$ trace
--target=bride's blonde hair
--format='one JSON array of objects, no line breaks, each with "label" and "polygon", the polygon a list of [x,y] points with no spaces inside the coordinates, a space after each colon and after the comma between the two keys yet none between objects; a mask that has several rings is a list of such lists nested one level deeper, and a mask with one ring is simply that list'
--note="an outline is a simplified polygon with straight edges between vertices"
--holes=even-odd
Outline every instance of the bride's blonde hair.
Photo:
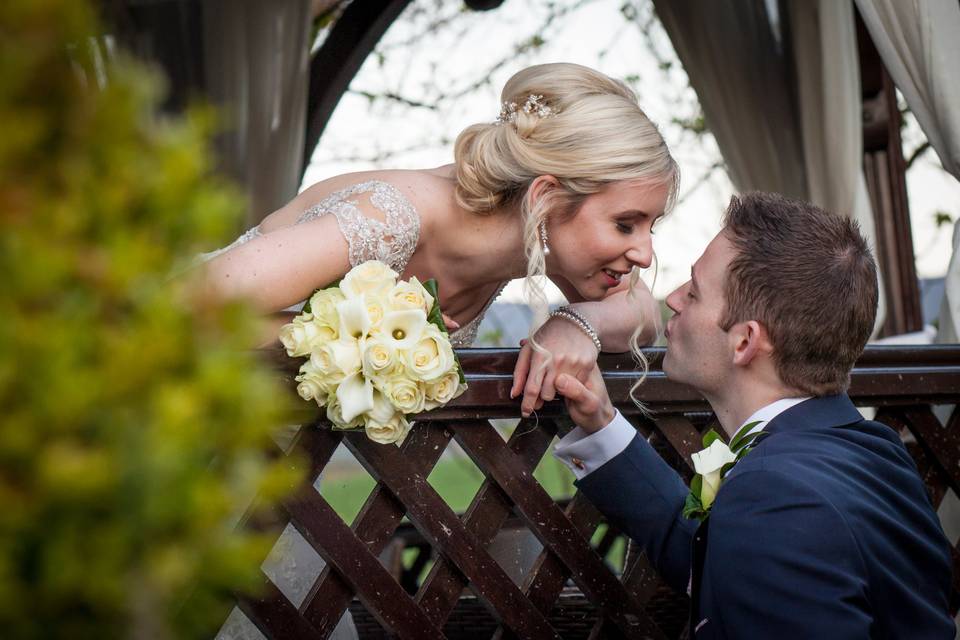
[{"label": "bride's blonde hair", "polygon": [[[527,259],[526,290],[532,302],[537,319],[533,326],[538,327],[546,317],[547,301],[542,287],[533,276],[545,275],[545,258],[537,229],[548,214],[553,219],[572,217],[586,198],[614,182],[629,181],[668,187],[668,211],[675,200],[679,182],[679,169],[657,128],[639,107],[636,96],[626,85],[592,69],[577,64],[555,63],[528,67],[509,78],[501,93],[501,103],[518,105],[509,118],[501,117],[497,123],[475,124],[462,131],[455,142],[456,202],[467,210],[482,214],[518,204],[524,221],[524,246]],[[555,177],[563,189],[553,189],[533,203],[528,192],[533,181],[544,174]],[[639,349],[640,322],[631,339],[631,350],[646,372],[647,363]],[[522,109],[532,96],[547,109]],[[630,278],[631,289],[640,276],[635,269]],[[532,340],[534,349],[545,351]]]}]

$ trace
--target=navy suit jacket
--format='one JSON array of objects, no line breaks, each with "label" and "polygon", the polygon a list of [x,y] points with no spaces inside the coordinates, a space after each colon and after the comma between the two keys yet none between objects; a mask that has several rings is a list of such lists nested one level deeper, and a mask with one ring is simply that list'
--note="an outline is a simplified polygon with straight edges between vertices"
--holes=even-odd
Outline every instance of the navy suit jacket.
[{"label": "navy suit jacket", "polygon": [[914,464],[896,433],[881,423],[864,420],[846,395],[808,399],[776,416],[765,428],[768,435],[726,475],[705,525],[681,516],[688,488],[642,437],[636,436],[624,452],[576,483],[593,503],[646,551],[648,558],[672,587],[685,592],[692,575],[691,638],[861,639],[868,638],[953,639],[956,630],[947,609],[951,582],[951,557],[948,543]]}]

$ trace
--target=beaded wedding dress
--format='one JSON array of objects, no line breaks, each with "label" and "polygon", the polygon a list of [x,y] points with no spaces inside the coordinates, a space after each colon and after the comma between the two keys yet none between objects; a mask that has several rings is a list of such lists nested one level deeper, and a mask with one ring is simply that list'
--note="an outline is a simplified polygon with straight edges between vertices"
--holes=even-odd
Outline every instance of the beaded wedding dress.
[{"label": "beaded wedding dress", "polygon": [[[370,180],[346,188],[331,194],[302,214],[294,224],[301,224],[325,215],[335,215],[341,232],[348,243],[350,266],[354,267],[368,260],[379,260],[387,264],[399,274],[403,273],[418,244],[420,229],[420,218],[415,208],[395,186],[383,181]],[[450,334],[451,345],[456,348],[468,347],[475,341],[478,328],[489,306],[499,295],[506,283],[501,283],[495,294],[490,298],[477,317]],[[258,225],[244,233],[228,246],[201,256],[202,260],[207,261],[263,235]],[[384,215],[383,220],[366,216],[360,209],[358,196],[369,194],[369,203]]]},{"label": "beaded wedding dress", "polygon": [[[301,224],[325,215],[335,215],[340,230],[348,244],[349,261],[352,268],[368,260],[381,260],[401,275],[417,247],[420,231],[420,218],[415,208],[396,187],[383,181],[373,180],[360,183],[333,193],[303,213],[294,224]],[[287,598],[298,608],[307,595],[325,563],[296,530],[288,524],[262,567],[263,571]],[[265,638],[236,606],[217,635],[216,640],[261,640]],[[506,283],[502,283],[495,293],[487,302],[478,316],[450,334],[451,344],[456,348],[468,347],[473,343],[484,314]],[[201,255],[201,261],[207,261],[263,235],[258,225],[243,234],[227,247]],[[358,637],[351,616],[346,613],[330,637],[336,640],[351,640]],[[370,204],[384,216],[382,220],[364,215],[359,200],[368,196]],[[299,425],[282,430],[277,439],[292,438]],[[322,476],[314,484],[319,492]],[[299,311],[303,302],[289,309]]]}]

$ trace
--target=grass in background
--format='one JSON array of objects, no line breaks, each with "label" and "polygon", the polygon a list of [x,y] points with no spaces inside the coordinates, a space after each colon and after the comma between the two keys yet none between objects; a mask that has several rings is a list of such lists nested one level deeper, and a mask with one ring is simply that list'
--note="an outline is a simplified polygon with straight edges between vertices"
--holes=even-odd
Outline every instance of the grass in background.
[{"label": "grass in background", "polygon": [[[320,493],[346,522],[352,522],[375,485],[373,478],[354,461],[345,461],[328,466],[320,485]],[[428,481],[450,507],[457,513],[464,513],[484,480],[483,474],[467,456],[440,460],[428,477]],[[534,476],[554,499],[570,498],[575,491],[572,473],[548,452],[534,471]]]}]

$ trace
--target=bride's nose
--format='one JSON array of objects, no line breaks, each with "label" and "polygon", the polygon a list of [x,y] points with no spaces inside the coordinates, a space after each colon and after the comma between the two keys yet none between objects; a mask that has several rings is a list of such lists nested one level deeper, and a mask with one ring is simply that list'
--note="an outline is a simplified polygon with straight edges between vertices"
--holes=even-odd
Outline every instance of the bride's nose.
[{"label": "bride's nose", "polygon": [[649,234],[644,234],[645,236],[628,249],[625,255],[628,261],[632,264],[645,269],[651,265],[653,252],[652,245],[652,240]]}]

